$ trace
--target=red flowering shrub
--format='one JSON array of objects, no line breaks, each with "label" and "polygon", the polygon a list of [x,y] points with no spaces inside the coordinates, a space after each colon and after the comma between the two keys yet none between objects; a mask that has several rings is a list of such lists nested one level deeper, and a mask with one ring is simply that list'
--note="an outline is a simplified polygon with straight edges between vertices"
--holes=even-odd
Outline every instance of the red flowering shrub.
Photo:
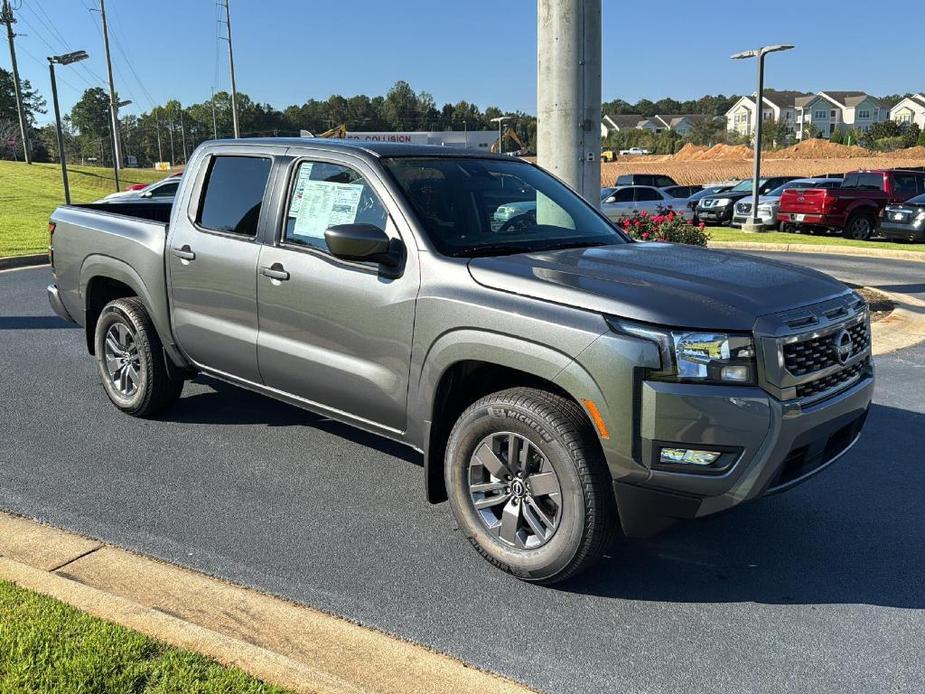
[{"label": "red flowering shrub", "polygon": [[648,212],[634,212],[632,217],[624,219],[620,224],[624,232],[636,240],[645,241],[659,241],[701,246],[706,246],[710,236],[705,230],[705,224],[694,225],[672,210],[667,210],[651,216]]}]

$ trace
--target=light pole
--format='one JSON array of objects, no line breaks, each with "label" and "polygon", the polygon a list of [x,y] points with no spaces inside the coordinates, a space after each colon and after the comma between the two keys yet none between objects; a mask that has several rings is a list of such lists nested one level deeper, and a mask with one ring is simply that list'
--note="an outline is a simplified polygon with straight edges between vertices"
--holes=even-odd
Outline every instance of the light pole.
[{"label": "light pole", "polygon": [[762,231],[763,227],[758,218],[759,189],[763,108],[764,58],[768,53],[786,51],[795,47],[791,45],[771,45],[734,54],[730,59],[737,60],[752,58],[757,58],[757,82],[755,118],[756,122],[754,134],[755,139],[754,150],[754,166],[752,200],[751,219],[743,225],[743,231],[757,232]]},{"label": "light pole", "polygon": [[514,118],[514,116],[501,116],[490,119],[490,122],[497,122],[498,126],[498,153],[503,155],[503,123]]},{"label": "light pole", "polygon": [[59,106],[54,64],[67,65],[89,58],[88,54],[83,50],[61,55],[48,57],[54,110],[56,122],[56,129],[65,200],[65,204],[69,205],[71,201],[66,163],[66,157],[62,125]]}]

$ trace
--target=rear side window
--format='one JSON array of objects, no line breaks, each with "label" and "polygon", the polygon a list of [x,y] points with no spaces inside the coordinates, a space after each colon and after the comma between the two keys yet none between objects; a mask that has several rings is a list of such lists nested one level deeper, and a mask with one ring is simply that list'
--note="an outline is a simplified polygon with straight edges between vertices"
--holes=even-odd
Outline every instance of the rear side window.
[{"label": "rear side window", "polygon": [[883,190],[883,175],[875,173],[865,173],[858,176],[858,180],[857,187],[866,189]]},{"label": "rear side window", "polygon": [[632,185],[634,176],[630,175],[622,175],[618,177],[615,185],[618,186]]},{"label": "rear side window", "polygon": [[675,183],[670,177],[664,176],[656,176],[656,187],[665,187],[675,185]]},{"label": "rear side window", "polygon": [[256,237],[258,220],[272,162],[269,158],[237,156],[216,156],[211,162],[196,223],[205,229],[249,237]]}]

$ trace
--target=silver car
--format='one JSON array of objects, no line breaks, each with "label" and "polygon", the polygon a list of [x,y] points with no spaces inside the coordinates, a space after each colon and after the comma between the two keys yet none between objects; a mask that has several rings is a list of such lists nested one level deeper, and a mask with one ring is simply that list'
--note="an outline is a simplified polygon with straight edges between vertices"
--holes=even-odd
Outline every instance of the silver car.
[{"label": "silver car", "polygon": [[97,203],[136,202],[148,200],[162,202],[169,202],[173,200],[180,184],[180,177],[172,176],[153,183],[142,189],[117,192],[106,196]]},{"label": "silver car", "polygon": [[626,186],[618,188],[612,192],[610,196],[602,200],[601,210],[610,220],[617,221],[631,217],[636,213],[646,212],[653,215],[666,210],[673,210],[678,216],[687,217],[691,214],[686,205],[686,198],[676,198],[658,188],[647,186]]},{"label": "silver car", "polygon": [[[802,188],[833,188],[841,186],[842,178],[807,178],[790,181],[759,197],[757,216],[761,224],[767,228],[776,228],[778,224],[777,216],[781,197],[785,189]],[[740,227],[750,219],[752,208],[752,198],[748,197],[735,203],[731,226]]]}]

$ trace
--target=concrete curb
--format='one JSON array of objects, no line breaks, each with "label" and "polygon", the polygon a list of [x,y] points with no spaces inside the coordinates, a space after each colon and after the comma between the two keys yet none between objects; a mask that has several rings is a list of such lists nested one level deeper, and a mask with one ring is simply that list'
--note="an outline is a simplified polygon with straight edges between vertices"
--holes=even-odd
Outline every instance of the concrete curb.
[{"label": "concrete curb", "polygon": [[48,253],[43,254],[37,254],[20,256],[4,257],[0,257],[0,270],[12,269],[25,267],[38,266],[48,264]]},{"label": "concrete curb", "polygon": [[708,247],[721,250],[771,251],[803,253],[823,253],[868,258],[872,257],[925,262],[925,252],[908,251],[891,249],[878,249],[874,243],[863,247],[855,247],[815,244],[783,243],[768,243],[737,241],[708,241]]},{"label": "concrete curb", "polygon": [[875,357],[888,354],[919,343],[925,341],[925,302],[910,296],[882,290],[876,287],[870,288],[886,296],[895,303],[895,308],[887,317],[871,324],[872,353]]},{"label": "concrete curb", "polygon": [[379,692],[421,694],[438,691],[528,693],[532,690],[499,676],[481,671],[449,656],[317,610],[283,600],[11,514],[0,512],[0,578],[49,596],[88,613],[178,647],[197,651],[223,664],[239,668],[260,679],[300,693],[357,694]]}]

